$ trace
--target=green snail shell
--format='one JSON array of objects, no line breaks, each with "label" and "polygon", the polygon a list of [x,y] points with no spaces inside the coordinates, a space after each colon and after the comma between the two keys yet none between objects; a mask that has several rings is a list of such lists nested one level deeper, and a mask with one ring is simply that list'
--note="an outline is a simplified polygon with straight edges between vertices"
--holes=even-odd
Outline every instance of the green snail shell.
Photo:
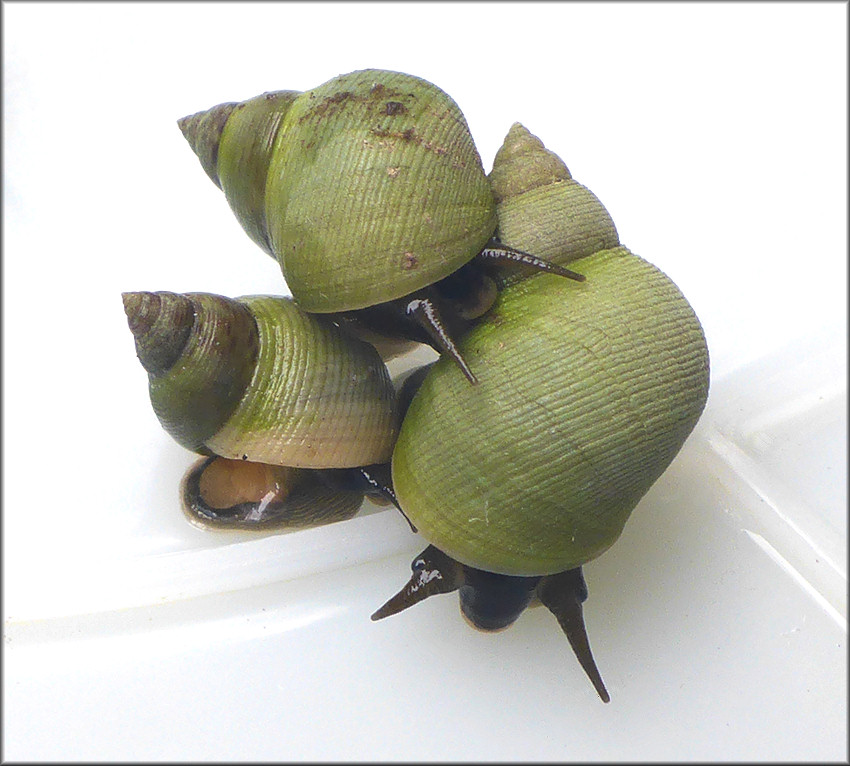
[{"label": "green snail shell", "polygon": [[561,265],[565,265],[598,251],[616,247],[619,243],[616,226],[604,206],[591,191],[573,179],[565,163],[519,123],[515,123],[510,129],[494,160],[494,165],[489,177],[497,203],[498,235],[503,243]]},{"label": "green snail shell", "polygon": [[495,200],[465,119],[455,102],[435,85],[414,76],[381,70],[363,70],[340,76],[302,95],[289,90],[261,96],[243,104],[226,104],[182,119],[178,123],[212,179],[221,186],[244,228],[259,245],[276,256],[295,300],[307,311],[325,313],[358,309],[399,298],[443,278],[477,255],[496,228]]},{"label": "green snail shell", "polygon": [[427,540],[453,558],[469,566],[507,575],[547,575],[574,568],[602,553],[618,538],[631,511],[676,455],[704,408],[708,389],[708,353],[699,321],[678,288],[658,269],[621,247],[587,256],[574,264],[588,279],[581,284],[542,274],[504,288],[490,314],[460,342],[462,353],[476,369],[479,385],[469,387],[459,370],[447,360],[437,361],[408,408],[393,456],[393,483],[401,507]]},{"label": "green snail shell", "polygon": [[314,468],[359,466],[389,461],[397,431],[394,389],[385,365],[372,347],[347,336],[326,319],[305,314],[287,297],[253,296],[235,299],[200,293],[184,294],[124,293],[124,304],[140,360],[149,374],[151,403],[164,428],[184,447],[206,454],[277,465]]}]

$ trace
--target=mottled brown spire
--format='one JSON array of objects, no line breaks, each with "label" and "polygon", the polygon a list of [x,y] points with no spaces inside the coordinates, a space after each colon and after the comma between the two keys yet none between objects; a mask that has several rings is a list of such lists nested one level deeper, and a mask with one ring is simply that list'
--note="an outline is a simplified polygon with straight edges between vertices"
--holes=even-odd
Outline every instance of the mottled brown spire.
[{"label": "mottled brown spire", "polygon": [[217,167],[218,157],[218,151],[222,133],[229,116],[237,105],[234,101],[220,104],[209,109],[179,119],[177,123],[184,136],[199,159],[204,170],[214,183],[221,188]]},{"label": "mottled brown spire", "polygon": [[194,310],[191,300],[185,296],[166,292],[153,293],[149,292],[122,293],[124,307],[130,329],[133,334],[138,358],[147,372],[155,377],[168,371],[180,356],[188,340],[194,321]]},{"label": "mottled brown spire", "polygon": [[154,411],[167,432],[181,444],[189,449],[202,451],[205,442],[221,428],[241,400],[254,373],[259,341],[254,317],[243,303],[220,296],[201,293],[177,294],[167,292],[123,294],[129,326],[134,335],[138,358],[149,374],[149,391]]}]

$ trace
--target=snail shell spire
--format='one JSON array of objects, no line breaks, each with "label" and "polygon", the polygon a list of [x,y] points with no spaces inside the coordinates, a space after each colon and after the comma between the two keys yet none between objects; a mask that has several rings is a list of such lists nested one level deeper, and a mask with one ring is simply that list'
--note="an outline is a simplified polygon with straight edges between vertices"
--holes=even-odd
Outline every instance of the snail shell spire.
[{"label": "snail shell spire", "polygon": [[518,196],[531,190],[573,178],[564,162],[554,153],[546,149],[542,141],[517,122],[513,124],[496,155],[490,181],[497,203],[509,198]]},{"label": "snail shell spire", "polygon": [[134,336],[138,356],[149,377],[149,391],[153,408],[164,429],[179,443],[188,449],[201,451],[206,441],[219,430],[241,400],[251,378],[258,347],[257,329],[252,315],[242,304],[213,295],[136,292],[122,294],[129,326]]},{"label": "snail shell spire", "polygon": [[591,191],[573,179],[565,163],[519,123],[514,123],[495,158],[493,169],[488,177],[497,202],[498,236],[504,244],[563,266],[577,259],[618,246],[619,240],[616,228],[607,210]]},{"label": "snail shell spire", "polygon": [[169,293],[130,292],[122,294],[123,303],[129,327],[134,337],[138,357],[145,370],[152,375],[159,375],[170,369],[180,356],[188,340],[194,321],[194,312],[191,301],[184,296]]},{"label": "snail shell spire", "polygon": [[221,184],[217,167],[219,148],[223,131],[229,117],[237,105],[236,101],[220,104],[209,109],[178,119],[178,125],[182,133],[199,159],[204,170],[214,183],[221,189]]},{"label": "snail shell spire", "polygon": [[201,112],[179,119],[178,125],[207,174],[224,193],[239,222],[251,239],[267,253],[273,255],[268,235],[265,207],[266,182],[274,146],[284,118],[295,100],[300,95],[300,91],[283,90],[268,92],[239,103],[223,103]]}]

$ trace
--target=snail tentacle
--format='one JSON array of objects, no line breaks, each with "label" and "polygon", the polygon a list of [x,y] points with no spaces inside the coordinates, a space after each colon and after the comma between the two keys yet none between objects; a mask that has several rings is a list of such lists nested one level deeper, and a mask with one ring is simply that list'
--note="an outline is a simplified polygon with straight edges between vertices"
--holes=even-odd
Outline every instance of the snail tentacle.
[{"label": "snail tentacle", "polygon": [[321,472],[322,480],[330,487],[348,491],[358,491],[375,501],[392,504],[401,514],[405,519],[414,533],[418,531],[399,504],[392,487],[391,478],[391,468],[389,463],[384,463],[345,469],[327,469]]},{"label": "snail tentacle", "polygon": [[540,600],[557,619],[569,642],[580,664],[603,702],[609,702],[610,698],[591,652],[583,617],[582,604],[588,594],[581,567],[545,577],[539,583],[537,594]]},{"label": "snail tentacle", "polygon": [[419,532],[399,503],[392,487],[391,478],[391,464],[385,463],[369,466],[365,466],[355,470],[359,472],[363,481],[365,494],[374,499],[380,498],[392,504],[401,514],[408,524],[413,533]]},{"label": "snail tentacle", "polygon": [[414,559],[411,565],[412,577],[403,589],[382,606],[371,618],[377,620],[395,614],[433,595],[452,592],[458,589],[461,613],[472,627],[487,632],[499,631],[509,627],[530,604],[541,577],[511,576],[484,571],[462,564],[432,545]]},{"label": "snail tentacle", "polygon": [[492,242],[476,256],[481,261],[502,263],[509,262],[528,266],[538,271],[554,274],[577,281],[582,282],[586,279],[584,275],[565,268],[557,264],[518,249],[499,243]]},{"label": "snail tentacle", "polygon": [[464,575],[463,566],[433,546],[428,546],[412,563],[411,568],[413,573],[408,583],[370,617],[373,622],[398,613],[434,595],[453,592],[462,586]]},{"label": "snail tentacle", "polygon": [[406,314],[417,321],[425,330],[436,345],[437,350],[453,359],[471,384],[476,385],[478,381],[475,375],[471,371],[446,328],[436,304],[431,298],[418,294],[407,303]]}]

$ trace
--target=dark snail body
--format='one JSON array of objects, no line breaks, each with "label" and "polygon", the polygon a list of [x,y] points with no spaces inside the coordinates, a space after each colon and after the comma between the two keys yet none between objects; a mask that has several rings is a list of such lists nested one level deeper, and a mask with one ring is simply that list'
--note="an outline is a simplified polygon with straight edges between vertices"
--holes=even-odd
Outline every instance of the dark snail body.
[{"label": "dark snail body", "polygon": [[540,577],[529,577],[502,575],[466,566],[464,581],[459,588],[459,597],[461,612],[476,628],[487,631],[495,631],[505,629],[513,623],[531,602]]},{"label": "dark snail body", "polygon": [[433,546],[429,546],[411,563],[412,575],[406,586],[372,615],[372,620],[379,620],[404,610],[431,596],[458,591],[461,613],[474,628],[486,631],[497,631],[509,627],[529,605],[539,601],[556,617],[581,665],[603,702],[609,702],[610,698],[591,652],[584,623],[582,605],[589,595],[580,567],[550,576],[522,577],[496,574],[461,564]]},{"label": "dark snail body", "polygon": [[[451,357],[471,382],[478,382],[461,355],[454,341],[472,328],[476,320],[485,314],[495,302],[498,291],[497,280],[517,266],[554,274],[582,282],[585,276],[493,242],[493,245],[440,281],[411,295],[354,311],[334,314],[333,318],[349,325],[355,324],[372,332],[379,337],[405,339],[429,345],[437,352]],[[498,275],[493,272],[497,268],[502,269]]]}]

